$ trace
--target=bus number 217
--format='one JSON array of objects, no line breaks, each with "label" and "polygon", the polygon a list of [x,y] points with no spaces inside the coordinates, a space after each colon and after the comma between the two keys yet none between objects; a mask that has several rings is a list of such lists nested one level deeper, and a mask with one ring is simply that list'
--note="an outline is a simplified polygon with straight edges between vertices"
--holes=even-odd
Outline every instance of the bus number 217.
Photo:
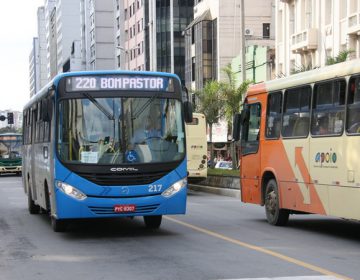
[{"label": "bus number 217", "polygon": [[162,185],[158,184],[160,185],[149,185],[149,187],[148,191],[151,193],[156,192],[160,192],[162,188]]}]

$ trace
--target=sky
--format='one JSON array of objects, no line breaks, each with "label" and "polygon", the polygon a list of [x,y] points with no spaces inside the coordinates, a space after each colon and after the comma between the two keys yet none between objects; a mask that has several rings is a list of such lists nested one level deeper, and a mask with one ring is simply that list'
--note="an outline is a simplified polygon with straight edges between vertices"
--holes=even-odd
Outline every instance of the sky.
[{"label": "sky", "polygon": [[12,0],[10,1],[1,1],[0,8],[0,82],[1,86],[0,95],[0,111],[7,110],[22,111],[23,107],[29,99],[29,56],[32,49],[32,43],[33,37],[37,37],[37,11],[38,7],[43,6],[45,1],[43,0]]}]

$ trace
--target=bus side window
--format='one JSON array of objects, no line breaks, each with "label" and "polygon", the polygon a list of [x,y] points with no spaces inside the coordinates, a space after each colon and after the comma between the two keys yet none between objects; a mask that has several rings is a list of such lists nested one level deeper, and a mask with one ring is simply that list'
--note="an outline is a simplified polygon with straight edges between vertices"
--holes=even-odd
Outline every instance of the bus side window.
[{"label": "bus side window", "polygon": [[261,107],[259,103],[254,103],[256,104],[252,104],[248,105],[248,109],[249,116],[245,121],[242,127],[242,140],[241,147],[242,145],[241,151],[243,155],[252,153],[256,153],[258,151],[259,143],[260,125]]},{"label": "bus side window", "polygon": [[267,111],[266,124],[266,130],[265,134],[266,138],[271,139],[278,139],[280,135],[281,119],[281,111],[282,93],[280,92],[276,92],[274,93],[270,93],[268,97]]},{"label": "bus side window", "polygon": [[307,137],[309,132],[309,118],[311,90],[310,86],[301,87],[290,89],[285,92],[284,112],[282,126],[282,135],[285,137]]},{"label": "bus side window", "polygon": [[316,84],[314,88],[313,108],[311,130],[312,135],[341,135],[343,131],[344,121],[345,99],[345,92],[346,84],[345,80],[334,80],[322,83]]},{"label": "bus side window", "polygon": [[360,77],[358,76],[356,77],[351,77],[349,81],[348,93],[347,104],[347,114],[346,131],[350,134],[359,134],[360,132]]}]

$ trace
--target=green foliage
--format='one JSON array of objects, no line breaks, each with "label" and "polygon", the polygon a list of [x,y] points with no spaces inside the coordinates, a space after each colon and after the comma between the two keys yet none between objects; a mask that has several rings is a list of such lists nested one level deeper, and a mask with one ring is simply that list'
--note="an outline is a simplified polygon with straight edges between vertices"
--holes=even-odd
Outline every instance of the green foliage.
[{"label": "green foliage", "polygon": [[242,106],[243,97],[247,90],[249,85],[251,84],[251,81],[246,81],[242,83],[239,87],[236,87],[236,77],[234,73],[231,68],[230,63],[224,68],[222,70],[226,75],[228,79],[228,82],[221,82],[221,92],[222,96],[225,101],[224,111],[227,119],[230,125],[231,125],[233,117],[235,113],[239,112]]},{"label": "green foliage", "polygon": [[327,58],[326,63],[326,65],[331,65],[339,63],[346,61],[349,55],[355,51],[353,50],[343,50],[335,57],[331,57]]},{"label": "green foliage", "polygon": [[207,123],[211,125],[218,122],[219,119],[222,115],[222,109],[224,102],[221,98],[220,91],[221,88],[220,83],[214,80],[209,80],[211,81],[207,81],[203,89],[194,93],[198,96],[200,102],[196,110],[197,111],[204,114],[206,118]]},{"label": "green foliage", "polygon": [[317,67],[313,67],[312,64],[310,64],[306,66],[304,65],[295,65],[293,69],[291,69],[291,74],[295,74],[308,71],[313,70],[319,68]]}]

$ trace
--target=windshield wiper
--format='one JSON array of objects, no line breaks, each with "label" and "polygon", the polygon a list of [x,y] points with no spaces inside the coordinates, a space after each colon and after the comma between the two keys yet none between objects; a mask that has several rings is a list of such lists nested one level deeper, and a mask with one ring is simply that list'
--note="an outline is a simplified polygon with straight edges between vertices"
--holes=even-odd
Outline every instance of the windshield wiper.
[{"label": "windshield wiper", "polygon": [[155,93],[151,98],[147,100],[144,104],[138,111],[139,112],[135,112],[133,117],[132,118],[133,120],[139,117],[146,108],[156,99],[161,95],[161,92],[157,93]]},{"label": "windshield wiper", "polygon": [[110,112],[95,99],[90,95],[87,93],[83,93],[83,95],[87,97],[104,115],[106,115],[109,120],[115,120],[114,116],[115,115]]}]

